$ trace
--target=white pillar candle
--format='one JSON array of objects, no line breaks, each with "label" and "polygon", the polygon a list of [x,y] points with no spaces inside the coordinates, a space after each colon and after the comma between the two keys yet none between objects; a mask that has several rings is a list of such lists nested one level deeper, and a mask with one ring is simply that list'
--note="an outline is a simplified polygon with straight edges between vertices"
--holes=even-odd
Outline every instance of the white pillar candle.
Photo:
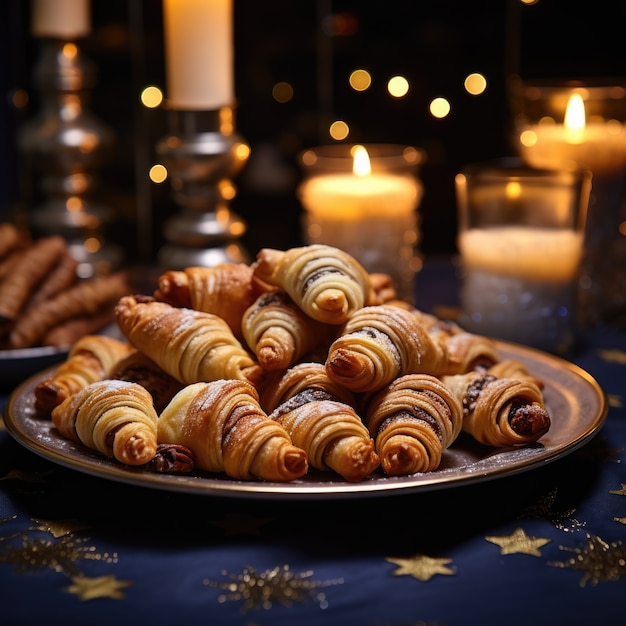
[{"label": "white pillar candle", "polygon": [[413,288],[415,247],[418,241],[417,208],[421,200],[422,188],[420,181],[414,176],[389,172],[371,172],[366,150],[367,167],[359,172],[358,149],[355,153],[354,172],[323,173],[312,175],[303,182],[299,189],[299,196],[305,211],[305,236],[309,243],[322,243],[342,249],[356,258],[368,271],[385,273],[391,276],[401,298],[413,299]]},{"label": "white pillar candle", "polygon": [[232,106],[234,98],[233,59],[233,27],[232,0],[163,0],[166,62],[167,98],[170,107],[177,110],[215,110],[225,106]]},{"label": "white pillar candle", "polygon": [[43,38],[48,37],[69,40],[87,36],[90,32],[91,8],[89,0],[34,0],[32,7],[31,31],[34,36]]}]

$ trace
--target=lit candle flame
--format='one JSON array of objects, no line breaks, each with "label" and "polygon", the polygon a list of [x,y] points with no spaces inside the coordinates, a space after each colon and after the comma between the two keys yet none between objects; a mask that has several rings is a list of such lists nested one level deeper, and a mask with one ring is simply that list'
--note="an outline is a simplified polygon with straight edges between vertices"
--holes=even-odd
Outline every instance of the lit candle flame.
[{"label": "lit candle flame", "polygon": [[586,122],[585,117],[585,106],[582,97],[579,93],[573,93],[570,97],[567,105],[564,120],[564,125],[568,134],[568,139],[572,142],[580,142],[583,137]]},{"label": "lit candle flame", "polygon": [[366,176],[371,174],[371,165],[369,155],[365,147],[358,145],[353,148],[353,173],[358,176]]}]

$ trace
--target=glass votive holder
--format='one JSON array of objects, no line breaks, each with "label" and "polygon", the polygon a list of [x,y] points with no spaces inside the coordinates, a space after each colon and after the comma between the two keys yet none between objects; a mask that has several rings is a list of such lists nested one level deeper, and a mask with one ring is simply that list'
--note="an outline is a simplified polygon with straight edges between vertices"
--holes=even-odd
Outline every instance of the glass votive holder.
[{"label": "glass votive holder", "polygon": [[304,178],[297,191],[303,208],[302,226],[303,238],[307,244],[326,244],[343,250],[358,260],[369,273],[384,273],[392,278],[399,298],[409,302],[414,302],[415,274],[422,267],[418,248],[420,237],[418,208],[423,194],[423,186],[418,176],[419,169],[425,159],[425,152],[417,147],[387,144],[358,145],[339,144],[311,148],[301,153],[300,160]]},{"label": "glass votive holder", "polygon": [[626,81],[608,78],[582,81],[524,81],[514,77],[509,84],[514,125],[514,140],[521,158],[531,167],[552,169],[575,168],[590,170],[594,176],[586,224],[585,251],[581,269],[579,313],[581,326],[590,327],[608,323],[626,327],[626,231]]},{"label": "glass votive holder", "polygon": [[576,341],[578,276],[584,249],[584,229],[591,184],[591,174],[584,170],[540,170],[530,168],[517,159],[505,159],[492,162],[478,163],[464,168],[455,178],[459,226],[458,243],[462,268],[460,325],[468,331],[530,346],[548,352],[564,356],[571,352]]}]

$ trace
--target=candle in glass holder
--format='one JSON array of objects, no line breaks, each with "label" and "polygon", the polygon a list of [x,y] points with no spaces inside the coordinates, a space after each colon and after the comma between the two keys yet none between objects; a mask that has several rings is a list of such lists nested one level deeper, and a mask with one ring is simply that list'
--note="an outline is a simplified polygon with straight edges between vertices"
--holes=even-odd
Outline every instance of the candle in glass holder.
[{"label": "candle in glass holder", "polygon": [[416,175],[417,169],[423,158],[423,153],[416,148],[388,145],[352,146],[339,145],[312,149],[302,154],[302,162],[306,176],[298,191],[304,209],[303,222],[304,238],[308,244],[321,243],[342,249],[358,260],[368,272],[388,274],[393,281],[400,298],[410,301],[414,299],[414,277],[419,265],[416,246],[419,240],[417,209],[422,198],[422,185]]},{"label": "candle in glass holder", "polygon": [[593,173],[593,181],[585,237],[585,253],[581,268],[579,284],[581,304],[579,314],[581,325],[589,327],[605,323],[626,324],[626,273],[622,269],[626,263],[626,85],[603,80],[598,81],[554,83],[550,82],[523,83],[519,81],[512,83],[516,138],[520,155],[527,164],[540,168],[586,168]]},{"label": "candle in glass holder", "polygon": [[169,107],[178,110],[217,110],[225,106],[232,106],[234,97],[233,58],[233,29],[232,0],[163,0],[164,26],[166,57],[167,95]]},{"label": "candle in glass holder", "polygon": [[494,164],[477,164],[456,176],[459,217],[458,246],[462,262],[461,316],[458,322],[469,331],[535,347],[549,352],[565,355],[572,349],[576,338],[576,308],[577,278],[583,251],[583,232],[590,185],[590,173],[582,172],[531,170],[514,161]]}]

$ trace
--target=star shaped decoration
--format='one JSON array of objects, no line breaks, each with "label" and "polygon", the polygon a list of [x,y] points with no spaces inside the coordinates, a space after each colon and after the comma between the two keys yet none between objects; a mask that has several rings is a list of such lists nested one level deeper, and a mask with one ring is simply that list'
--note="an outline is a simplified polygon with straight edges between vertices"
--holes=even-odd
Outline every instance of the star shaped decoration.
[{"label": "star shaped decoration", "polygon": [[31,520],[37,524],[29,530],[37,530],[47,532],[51,534],[56,538],[71,534],[71,533],[89,528],[88,525],[81,523],[76,520],[51,520],[35,519]]},{"label": "star shaped decoration", "polygon": [[621,364],[626,364],[626,352],[621,350],[615,349],[609,350],[599,350],[598,353],[601,358],[606,361]]},{"label": "star shaped decoration", "polygon": [[394,558],[386,558],[387,561],[400,567],[392,573],[396,576],[409,575],[421,581],[425,582],[429,580],[437,574],[444,575],[451,575],[456,574],[456,570],[446,566],[453,561],[447,558],[435,558],[419,554],[406,559]]},{"label": "star shaped decoration", "polygon": [[526,554],[539,557],[542,556],[539,548],[552,541],[547,538],[538,538],[528,536],[523,529],[517,528],[512,535],[506,536],[486,536],[485,540],[501,547],[501,555],[518,554]]},{"label": "star shaped decoration", "polygon": [[626,525],[626,517],[615,517],[614,520],[615,521],[622,524]]},{"label": "star shaped decoration", "polygon": [[260,535],[261,531],[261,527],[272,521],[268,519],[259,518],[244,514],[237,513],[233,513],[222,519],[208,521],[212,525],[222,528],[227,536],[231,536],[244,534],[253,535]]},{"label": "star shaped decoration", "polygon": [[609,493],[613,495],[625,495],[626,497],[626,485],[625,483],[621,483],[621,489],[617,490],[610,490]]},{"label": "star shaped decoration", "polygon": [[608,402],[609,406],[613,407],[614,408],[621,408],[623,405],[621,396],[620,396],[616,394],[609,394],[607,397]]},{"label": "star shaped decoration", "polygon": [[117,579],[114,575],[110,575],[91,578],[80,575],[71,578],[72,584],[64,589],[68,592],[74,594],[82,601],[86,601],[99,598],[124,599],[124,594],[121,589],[128,588],[134,584],[130,581],[122,581]]}]

